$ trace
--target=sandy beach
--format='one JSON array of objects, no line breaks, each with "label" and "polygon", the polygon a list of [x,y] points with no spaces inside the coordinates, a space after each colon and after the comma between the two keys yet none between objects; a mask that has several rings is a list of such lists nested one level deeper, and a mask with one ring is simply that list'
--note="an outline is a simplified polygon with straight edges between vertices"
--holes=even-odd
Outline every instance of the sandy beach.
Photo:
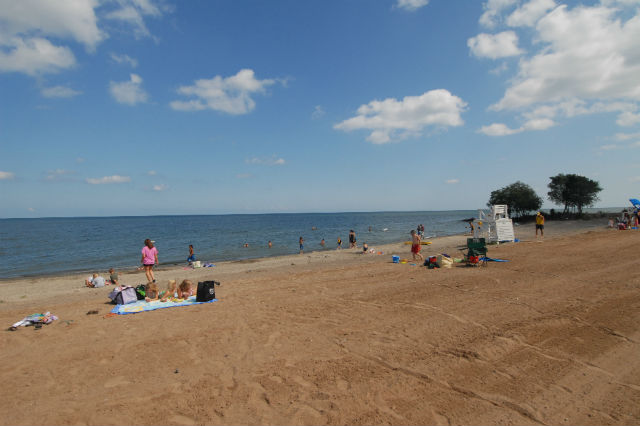
[{"label": "sandy beach", "polygon": [[[536,240],[533,223],[515,227],[520,242],[489,247],[489,256],[510,260],[480,268],[460,267],[432,270],[417,265],[391,263],[392,253],[410,259],[409,247],[402,244],[374,247],[385,255],[362,255],[359,250],[341,250],[217,264],[214,268],[185,270],[181,267],[160,268],[155,275],[163,288],[168,279],[219,280],[218,302],[185,308],[164,309],[132,315],[104,316],[113,308],[106,296],[112,288],[85,289],[82,275],[26,278],[0,281],[0,319],[4,329],[30,313],[50,311],[61,319],[36,331],[33,327],[0,332],[0,368],[4,385],[0,393],[0,424],[604,424],[636,424],[640,423],[640,271],[637,267],[638,231],[607,230],[605,220],[583,221],[547,222],[544,241]],[[444,252],[458,257],[466,236],[441,237],[422,249],[425,256]],[[144,272],[120,273],[121,281],[132,286],[144,282]]]}]

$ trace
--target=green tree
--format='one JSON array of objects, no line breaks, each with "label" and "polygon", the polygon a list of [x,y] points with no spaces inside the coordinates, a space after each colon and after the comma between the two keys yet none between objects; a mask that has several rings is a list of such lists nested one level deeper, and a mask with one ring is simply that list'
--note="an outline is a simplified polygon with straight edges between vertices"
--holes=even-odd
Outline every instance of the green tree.
[{"label": "green tree", "polygon": [[594,204],[598,199],[597,195],[602,189],[598,182],[576,174],[559,174],[550,178],[548,198],[556,204],[564,206],[563,214],[567,214],[570,209],[577,209],[578,214],[581,215],[583,207],[588,207]]},{"label": "green tree", "polygon": [[496,204],[507,204],[509,209],[515,216],[519,217],[528,212],[538,210],[542,204],[542,200],[529,185],[518,181],[501,189],[499,189],[491,192],[490,198],[487,204],[489,206]]}]

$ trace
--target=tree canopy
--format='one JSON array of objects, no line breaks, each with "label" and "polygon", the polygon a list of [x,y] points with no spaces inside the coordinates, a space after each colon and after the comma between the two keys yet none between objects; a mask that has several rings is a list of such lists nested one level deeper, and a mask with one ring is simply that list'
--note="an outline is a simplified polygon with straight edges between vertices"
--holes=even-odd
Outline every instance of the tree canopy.
[{"label": "tree canopy", "polygon": [[577,209],[578,214],[582,214],[583,207],[588,207],[594,204],[598,199],[597,194],[602,190],[598,182],[576,174],[560,174],[550,177],[551,181],[548,185],[549,189],[548,198],[556,204],[564,206],[563,214],[565,214],[571,209]]},{"label": "tree canopy", "polygon": [[538,210],[542,204],[542,198],[540,198],[530,186],[524,183],[518,181],[505,187],[491,192],[490,198],[487,204],[489,206],[496,204],[507,204],[512,213],[519,217],[529,212]]}]

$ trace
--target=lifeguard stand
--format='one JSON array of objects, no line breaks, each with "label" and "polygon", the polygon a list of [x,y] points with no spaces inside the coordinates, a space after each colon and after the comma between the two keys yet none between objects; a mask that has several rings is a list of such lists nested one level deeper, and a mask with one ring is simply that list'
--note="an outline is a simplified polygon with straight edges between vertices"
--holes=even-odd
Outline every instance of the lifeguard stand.
[{"label": "lifeguard stand", "polygon": [[484,238],[489,242],[499,243],[502,242],[513,242],[515,239],[512,220],[508,216],[508,205],[492,205],[491,210],[488,215],[483,210],[479,210],[478,219],[474,219],[474,238]]}]

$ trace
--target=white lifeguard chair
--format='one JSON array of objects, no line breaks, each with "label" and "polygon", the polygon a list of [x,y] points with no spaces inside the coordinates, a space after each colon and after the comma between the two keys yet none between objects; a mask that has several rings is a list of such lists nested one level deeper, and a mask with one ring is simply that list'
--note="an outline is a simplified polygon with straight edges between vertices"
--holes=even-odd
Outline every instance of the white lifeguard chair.
[{"label": "white lifeguard chair", "polygon": [[488,215],[483,210],[479,209],[478,219],[474,219],[474,238],[484,238],[489,242],[497,243],[504,242],[513,242],[515,239],[512,220],[508,216],[508,205],[492,205],[491,210]]}]

